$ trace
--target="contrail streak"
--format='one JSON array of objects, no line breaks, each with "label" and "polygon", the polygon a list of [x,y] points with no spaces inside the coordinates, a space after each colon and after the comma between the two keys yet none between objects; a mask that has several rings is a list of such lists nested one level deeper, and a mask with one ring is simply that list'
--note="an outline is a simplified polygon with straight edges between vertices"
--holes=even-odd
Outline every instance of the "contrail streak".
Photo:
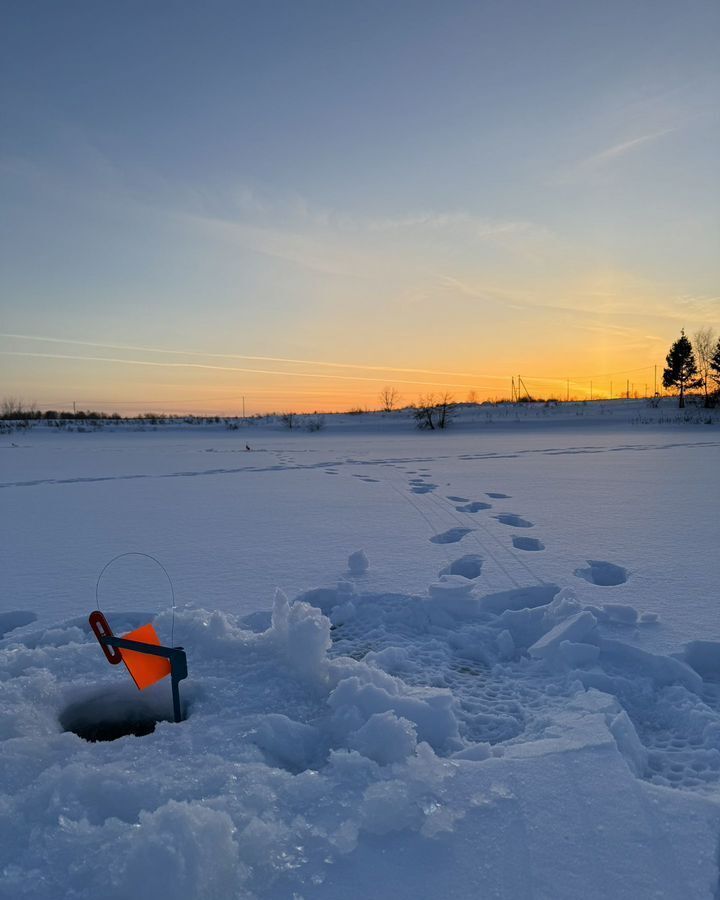
[{"label": "contrail streak", "polygon": [[208,353],[191,350],[180,350],[115,344],[40,336],[6,333],[0,333],[0,338],[4,338],[73,345],[105,349],[166,354],[215,359],[231,359],[308,365],[337,368],[384,372],[413,373],[454,377],[506,379],[506,376],[497,376],[493,375],[479,376],[475,373],[463,372],[453,372],[415,368],[404,368],[388,366],[343,363],[314,360],[233,354]]},{"label": "contrail streak", "polygon": [[[247,374],[257,374],[290,378],[298,377],[315,379],[320,378],[331,380],[360,381],[378,383],[385,383],[388,379],[371,377],[314,373],[280,371],[179,362],[178,363],[149,361],[102,357],[81,356],[0,350],[0,355],[10,356],[77,361],[84,361],[167,368],[175,368],[235,372]],[[394,379],[395,383],[425,386],[467,388],[467,384],[430,381],[419,381],[404,379]]]}]

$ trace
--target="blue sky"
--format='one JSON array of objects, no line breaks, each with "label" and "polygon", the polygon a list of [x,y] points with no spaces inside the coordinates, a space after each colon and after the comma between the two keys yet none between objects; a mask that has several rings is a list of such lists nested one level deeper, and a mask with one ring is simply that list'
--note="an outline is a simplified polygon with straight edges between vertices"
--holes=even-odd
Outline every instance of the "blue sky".
[{"label": "blue sky", "polygon": [[[719,271],[718,99],[720,83],[720,7],[716,2],[186,3],[25,3],[5,4],[2,13],[0,179],[0,371],[6,392],[42,404],[89,400],[121,405],[160,400],[183,407],[227,408],[245,393],[255,408],[370,402],[383,381],[395,381],[406,398],[431,389],[491,393],[496,380],[521,371],[560,379],[659,363],[681,327],[720,326]],[[211,354],[299,359],[304,363],[220,360]],[[431,375],[400,377],[397,368],[429,369]],[[353,373],[316,363],[356,364]]]}]

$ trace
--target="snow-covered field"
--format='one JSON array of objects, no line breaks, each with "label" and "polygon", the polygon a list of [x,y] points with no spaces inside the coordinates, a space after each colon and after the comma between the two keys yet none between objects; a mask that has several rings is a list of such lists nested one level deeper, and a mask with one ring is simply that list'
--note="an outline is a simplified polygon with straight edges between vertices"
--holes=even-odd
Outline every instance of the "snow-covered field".
[{"label": "snow-covered field", "polygon": [[[720,832],[719,426],[694,412],[685,423],[668,405],[654,410],[641,403],[466,411],[448,432],[418,433],[405,415],[329,417],[319,434],[262,424],[231,431],[219,426],[65,433],[44,426],[0,436],[0,712],[0,896],[38,898],[254,897],[269,898],[718,898]],[[169,717],[167,681],[139,695],[125,672],[108,666],[86,623],[97,588],[101,606],[117,634],[152,620],[163,639],[187,648],[190,678],[181,687],[189,718],[179,726],[162,720],[151,734],[92,744],[63,728],[91,726],[109,717]],[[152,560],[123,556],[97,577],[112,557],[132,551],[154,555],[171,574],[177,606],[173,627],[168,581]]]}]

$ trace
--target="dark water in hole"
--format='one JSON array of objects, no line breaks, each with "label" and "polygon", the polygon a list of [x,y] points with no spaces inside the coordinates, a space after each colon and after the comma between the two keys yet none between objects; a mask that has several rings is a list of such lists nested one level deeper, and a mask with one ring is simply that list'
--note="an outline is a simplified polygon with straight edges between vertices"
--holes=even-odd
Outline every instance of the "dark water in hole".
[{"label": "dark water in hole", "polygon": [[66,727],[65,730],[74,733],[88,742],[112,741],[125,736],[144,736],[155,732],[156,720],[150,719],[148,720],[124,721],[113,721],[77,724],[73,727]]},{"label": "dark water in hole", "polygon": [[77,700],[62,711],[59,717],[59,724],[65,732],[71,732],[90,742],[112,741],[127,736],[141,737],[154,732],[157,722],[165,720],[166,716],[141,699],[121,692],[110,692]]}]

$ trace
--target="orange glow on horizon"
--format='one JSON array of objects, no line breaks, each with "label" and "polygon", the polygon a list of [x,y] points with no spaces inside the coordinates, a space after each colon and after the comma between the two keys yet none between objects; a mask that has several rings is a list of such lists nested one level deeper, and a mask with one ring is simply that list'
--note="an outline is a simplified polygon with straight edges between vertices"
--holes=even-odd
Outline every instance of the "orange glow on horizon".
[{"label": "orange glow on horizon", "polygon": [[[568,377],[519,373],[515,376],[499,376],[492,380],[455,377],[451,386],[444,382],[430,383],[421,386],[398,383],[392,377],[372,383],[349,380],[334,385],[331,380],[294,376],[292,372],[276,377],[246,376],[245,385],[223,383],[215,377],[204,380],[199,384],[187,380],[137,383],[108,381],[104,390],[97,380],[91,387],[78,381],[70,391],[77,408],[132,415],[150,412],[182,415],[186,414],[240,416],[290,411],[302,413],[315,412],[327,413],[378,409],[382,407],[381,394],[385,386],[396,391],[396,407],[409,406],[431,393],[437,397],[448,392],[456,402],[494,401],[529,396],[534,399],[581,400],[600,400],[628,396],[635,397],[651,396],[656,388],[656,366],[652,364],[630,369]],[[43,396],[34,401],[39,408],[72,409],[72,401]],[[663,368],[657,363],[658,383]]]},{"label": "orange glow on horizon", "polygon": [[[662,369],[670,339],[658,337],[630,338],[628,347],[618,346],[617,334],[610,328],[595,331],[581,349],[560,335],[551,346],[523,355],[532,335],[524,334],[505,356],[496,344],[469,350],[451,345],[429,345],[427,355],[416,346],[400,345],[398,359],[391,359],[396,347],[377,347],[339,362],[284,357],[181,350],[13,335],[12,349],[0,349],[3,356],[12,357],[23,376],[23,388],[8,393],[42,409],[69,410],[73,408],[126,415],[152,413],[236,416],[287,412],[336,412],[381,409],[381,393],[386,386],[397,393],[396,407],[410,406],[423,396],[449,394],[455,402],[494,401],[529,396],[534,399],[583,400],[652,396],[661,386]],[[43,341],[55,345],[44,351]],[[276,362],[262,365],[260,359]]]}]

